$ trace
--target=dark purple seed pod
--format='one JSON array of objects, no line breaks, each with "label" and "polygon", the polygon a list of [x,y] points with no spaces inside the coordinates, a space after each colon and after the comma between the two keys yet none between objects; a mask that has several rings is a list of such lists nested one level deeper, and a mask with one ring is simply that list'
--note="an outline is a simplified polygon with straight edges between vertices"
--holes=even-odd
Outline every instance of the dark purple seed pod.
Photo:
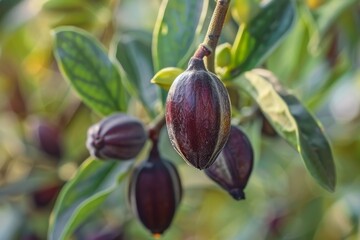
[{"label": "dark purple seed pod", "polygon": [[166,103],[166,123],[170,140],[174,148],[187,163],[199,169],[204,169],[210,166],[214,162],[224,146],[229,135],[230,130],[231,112],[229,96],[225,87],[221,81],[213,74],[207,71],[205,67],[202,59],[192,58],[189,63],[187,70],[178,76],[173,83],[169,91]]},{"label": "dark purple seed pod", "polygon": [[174,165],[170,162],[161,158],[158,151],[156,143],[150,153],[148,160],[144,162],[135,169],[130,179],[129,192],[129,201],[134,213],[146,228],[150,230],[154,237],[160,237],[163,232],[169,227],[175,214],[176,209],[180,202],[182,195],[182,191],[181,182],[177,171]]},{"label": "dark purple seed pod", "polygon": [[62,187],[62,185],[61,183],[57,183],[55,184],[54,184],[42,187],[33,192],[31,196],[32,198],[32,200],[36,208],[44,208],[46,207],[55,200],[59,193]]},{"label": "dark purple seed pod", "polygon": [[86,145],[91,155],[100,159],[112,159],[127,160],[136,157],[142,149],[147,139],[147,133],[141,121],[134,117],[120,113],[117,113],[103,119],[103,120],[92,126],[88,130]]},{"label": "dark purple seed pod", "polygon": [[39,120],[34,123],[33,132],[33,137],[35,142],[37,146],[40,150],[56,159],[60,159],[63,155],[61,131],[59,129],[56,125],[44,120]]},{"label": "dark purple seed pod", "polygon": [[231,126],[230,136],[224,148],[213,165],[212,165],[207,169],[205,169],[205,174],[209,177],[232,195],[233,198],[237,200],[245,199],[245,195],[243,191],[247,183],[253,168],[253,150],[250,142],[244,132],[235,126]]}]

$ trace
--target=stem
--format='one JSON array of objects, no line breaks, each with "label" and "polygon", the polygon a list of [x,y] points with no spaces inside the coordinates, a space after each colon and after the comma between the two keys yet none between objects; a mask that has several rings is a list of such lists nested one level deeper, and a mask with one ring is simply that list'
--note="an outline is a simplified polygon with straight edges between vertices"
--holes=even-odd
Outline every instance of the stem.
[{"label": "stem", "polygon": [[148,131],[149,138],[154,142],[157,142],[160,134],[160,132],[162,128],[165,124],[166,123],[164,115],[159,115],[153,122],[149,124]]},{"label": "stem", "polygon": [[227,11],[229,7],[230,0],[218,0],[215,7],[205,38],[203,42],[199,47],[197,51],[195,52],[194,57],[203,59],[202,58],[206,56],[205,63],[206,66],[209,71],[213,72],[215,71],[214,62],[214,54],[223,26]]}]

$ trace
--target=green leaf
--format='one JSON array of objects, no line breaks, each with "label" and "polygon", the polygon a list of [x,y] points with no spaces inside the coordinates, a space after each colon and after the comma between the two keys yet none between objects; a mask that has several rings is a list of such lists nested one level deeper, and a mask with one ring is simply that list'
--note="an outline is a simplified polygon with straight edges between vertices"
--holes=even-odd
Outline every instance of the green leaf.
[{"label": "green leaf", "polygon": [[115,64],[110,60],[101,44],[93,37],[86,32],[80,29],[72,27],[62,27],[55,30],[55,46],[54,50],[56,59],[62,73],[66,78],[82,100],[95,111],[102,115],[108,115],[116,111],[126,111],[126,97],[119,72]]},{"label": "green leaf", "polygon": [[121,163],[113,161],[103,162],[98,160],[88,159],[81,166],[74,178],[67,183],[62,190],[56,202],[54,209],[50,218],[50,223],[48,235],[48,239],[53,240],[59,240],[68,239],[71,233],[93,213],[106,199],[116,188],[119,183],[124,179],[124,177],[132,163],[133,162],[121,162]]},{"label": "green leaf", "polygon": [[321,126],[296,97],[290,94],[280,95],[287,104],[292,115],[295,119],[297,123],[299,132],[300,152],[307,168],[323,187],[330,191],[334,191],[336,182],[336,172],[331,149],[329,143],[324,134],[324,132]]},{"label": "green leaf", "polygon": [[158,85],[167,91],[168,91],[176,77],[180,75],[184,70],[179,68],[169,67],[167,68],[161,69],[160,71],[156,73],[154,77],[151,79],[151,83],[157,84]]},{"label": "green leaf", "polygon": [[141,101],[149,113],[153,114],[156,100],[158,99],[158,88],[149,82],[154,74],[151,49],[151,35],[144,32],[136,31],[137,32],[132,32],[121,35],[115,42],[115,52],[115,57],[120,63],[126,74],[124,81],[125,86],[132,96],[134,96],[141,100]]},{"label": "green leaf", "polygon": [[311,175],[315,178],[320,185],[329,191],[334,191],[336,178],[335,167],[330,146],[319,123],[315,119],[306,109],[295,96],[285,92],[280,85],[275,77],[268,71],[260,69],[249,71],[229,84],[233,84],[245,90],[257,103],[266,117],[280,136],[298,151],[306,166]]},{"label": "green leaf", "polygon": [[184,68],[190,56],[196,48],[194,42],[200,31],[206,15],[209,0],[180,0],[182,1],[174,0],[163,0],[160,9],[153,35],[153,57],[156,72],[165,67],[177,67]]},{"label": "green leaf", "polygon": [[231,70],[230,75],[232,76],[236,76],[243,72],[250,70],[263,62],[273,49],[278,45],[280,41],[290,29],[293,24],[295,17],[295,6],[291,0],[278,0],[276,1],[272,1],[260,10],[256,17],[251,20],[248,25],[242,24],[237,35],[232,49],[234,65]]}]

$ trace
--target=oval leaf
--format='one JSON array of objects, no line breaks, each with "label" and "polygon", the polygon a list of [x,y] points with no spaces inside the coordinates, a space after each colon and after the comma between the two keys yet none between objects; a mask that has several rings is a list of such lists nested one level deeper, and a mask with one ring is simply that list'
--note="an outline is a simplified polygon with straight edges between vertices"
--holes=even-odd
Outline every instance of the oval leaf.
[{"label": "oval leaf", "polygon": [[117,67],[111,62],[104,49],[98,41],[89,34],[82,30],[72,27],[63,27],[55,29],[55,46],[54,50],[56,59],[62,73],[83,101],[96,112],[102,115],[108,115],[116,111],[122,111],[126,110],[125,93],[121,82],[121,78]]},{"label": "oval leaf", "polygon": [[167,68],[162,69],[158,72],[157,72],[155,76],[151,79],[151,83],[154,83],[158,85],[167,91],[168,91],[173,82],[179,74],[180,75],[184,70],[182,69],[173,67],[169,67]]},{"label": "oval leaf", "polygon": [[307,168],[323,187],[330,191],[334,191],[336,182],[336,172],[331,149],[329,143],[324,134],[322,127],[295,96],[288,94],[281,94],[281,96],[288,106],[290,111],[297,123],[299,131],[300,152]]},{"label": "oval leaf", "polygon": [[195,50],[195,46],[194,41],[202,26],[207,10],[208,0],[163,0],[159,13],[155,28],[154,27],[153,42],[153,57],[156,72],[165,67],[184,67],[193,51]]},{"label": "oval leaf", "polygon": [[277,1],[272,1],[260,10],[256,17],[251,20],[248,25],[243,24],[240,28],[235,40],[232,51],[234,60],[234,66],[231,71],[231,76],[236,76],[243,72],[251,69],[262,63],[264,60],[290,29],[295,19],[295,6],[291,0],[279,0]]},{"label": "oval leaf", "polygon": [[106,199],[116,188],[127,172],[132,163],[130,162],[124,162],[120,163],[115,161],[103,162],[98,160],[88,159],[82,165],[73,179],[66,183],[57,199],[55,206],[50,218],[50,223],[48,235],[48,239],[53,240],[59,240],[68,239],[71,233],[93,213]]},{"label": "oval leaf", "polygon": [[152,85],[149,81],[154,74],[151,51],[151,35],[144,32],[137,31],[135,32],[131,32],[121,35],[115,42],[115,57],[120,63],[126,74],[126,78],[124,78],[124,85],[131,94],[141,100],[141,101],[149,113],[153,113],[156,105],[155,103],[158,97],[158,90],[156,86]]},{"label": "oval leaf", "polygon": [[266,117],[280,136],[298,151],[306,166],[311,175],[315,178],[320,185],[329,191],[334,191],[336,178],[335,169],[331,149],[321,127],[317,122],[299,101],[296,97],[284,92],[276,79],[269,71],[257,69],[252,71],[247,72],[242,76],[235,79],[233,83],[247,92],[257,103]]}]

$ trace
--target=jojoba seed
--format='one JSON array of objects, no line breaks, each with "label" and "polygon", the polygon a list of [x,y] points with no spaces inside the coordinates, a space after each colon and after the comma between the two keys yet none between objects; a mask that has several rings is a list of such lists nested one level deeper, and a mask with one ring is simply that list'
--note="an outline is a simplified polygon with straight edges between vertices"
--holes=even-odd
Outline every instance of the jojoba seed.
[{"label": "jojoba seed", "polygon": [[88,131],[86,145],[91,155],[100,159],[113,159],[126,160],[134,158],[142,149],[147,139],[147,133],[141,121],[134,117],[120,113],[116,113],[104,119],[98,123],[90,127]]},{"label": "jojoba seed", "polygon": [[58,195],[62,187],[62,184],[57,183],[55,184],[54,184],[42,187],[43,188],[38,189],[32,193],[32,198],[34,205],[38,208],[44,208],[48,206],[49,204],[53,202],[53,201]]},{"label": "jojoba seed", "polygon": [[130,179],[129,192],[129,196],[130,204],[134,212],[145,227],[150,230],[155,237],[160,236],[170,225],[174,216],[177,207],[180,201],[182,194],[181,182],[175,166],[170,162],[161,158],[156,145],[154,145],[149,156],[149,158],[135,169]]},{"label": "jojoba seed", "polygon": [[235,126],[231,126],[230,136],[224,148],[213,165],[212,165],[207,169],[205,169],[205,174],[209,177],[232,195],[233,198],[237,200],[245,199],[245,195],[243,191],[246,186],[252,170],[253,166],[253,150],[250,142],[244,132]]},{"label": "jojoba seed", "polygon": [[59,129],[56,125],[44,120],[40,120],[35,122],[33,132],[33,137],[36,144],[39,149],[45,153],[55,158],[55,159],[59,159],[61,158],[63,153],[62,146],[62,140],[61,133]]},{"label": "jojoba seed", "polygon": [[229,96],[227,91],[222,82],[214,74],[207,71],[205,67],[202,59],[192,58],[189,63],[187,70],[178,76],[173,83],[169,91],[166,103],[166,123],[170,140],[174,148],[187,163],[199,169],[204,169],[208,167],[213,163],[225,144],[229,135],[230,129],[231,113]]}]

